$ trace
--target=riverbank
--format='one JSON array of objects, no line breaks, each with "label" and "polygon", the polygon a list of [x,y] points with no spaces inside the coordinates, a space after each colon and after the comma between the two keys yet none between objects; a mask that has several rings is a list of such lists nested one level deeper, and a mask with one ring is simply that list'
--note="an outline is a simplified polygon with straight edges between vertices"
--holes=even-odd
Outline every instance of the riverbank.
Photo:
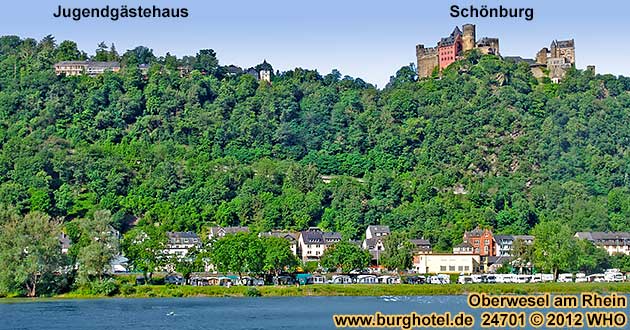
[{"label": "riverbank", "polygon": [[[630,293],[630,283],[538,283],[534,284],[462,284],[432,285],[381,285],[355,284],[349,285],[333,284],[297,286],[269,286],[255,287],[233,286],[229,288],[220,286],[179,286],[147,285],[124,287],[112,297],[135,298],[162,297],[245,297],[252,296],[271,297],[294,296],[420,296],[443,295],[463,295],[473,292],[482,292],[490,294],[522,294],[549,293],[575,294],[583,292],[594,292],[605,293],[609,292]],[[55,298],[93,298],[104,296],[91,295],[75,292],[55,296]]]}]

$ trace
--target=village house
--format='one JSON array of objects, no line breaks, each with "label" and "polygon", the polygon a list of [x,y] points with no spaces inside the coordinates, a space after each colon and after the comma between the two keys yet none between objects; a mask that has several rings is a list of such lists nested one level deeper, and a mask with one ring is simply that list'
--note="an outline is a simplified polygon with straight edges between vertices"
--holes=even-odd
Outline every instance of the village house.
[{"label": "village house", "polygon": [[87,61],[63,61],[55,64],[55,73],[59,75],[63,74],[67,76],[77,76],[82,75],[95,76],[103,73],[107,71],[116,72],[120,71],[121,68],[119,62],[109,62]]},{"label": "village house", "polygon": [[229,234],[234,234],[243,232],[244,233],[248,233],[249,231],[249,227],[241,227],[235,226],[237,227],[212,227],[209,229],[208,236],[209,241],[212,241],[214,239],[219,239]]},{"label": "village house", "polygon": [[191,248],[200,248],[202,245],[201,241],[197,234],[192,232],[166,232],[167,239],[166,248],[164,251],[165,256],[171,257],[175,257],[177,259],[183,259],[188,253]]},{"label": "village house", "polygon": [[298,256],[298,242],[300,234],[298,233],[274,230],[274,231],[267,232],[263,232],[259,234],[259,237],[277,237],[285,239],[289,242],[291,251],[294,255]]},{"label": "village house", "polygon": [[425,239],[412,239],[408,240],[414,245],[414,252],[421,253],[432,253],[432,249],[430,241]]},{"label": "village house", "polygon": [[473,252],[482,256],[494,256],[496,255],[494,238],[491,230],[487,229],[482,229],[478,227],[471,231],[466,231],[463,236],[463,241],[469,243],[473,248]]},{"label": "village house", "polygon": [[321,257],[327,247],[341,241],[341,234],[336,232],[324,232],[320,229],[316,227],[312,227],[307,230],[300,232],[298,243],[298,255],[304,262],[311,261],[318,261]]},{"label": "village house", "polygon": [[592,242],[595,245],[606,250],[609,255],[620,254],[630,255],[630,232],[576,232],[575,237],[579,239],[585,239]]},{"label": "village house", "polygon": [[495,235],[494,238],[495,242],[495,246],[496,256],[504,256],[508,257],[512,256],[513,246],[515,241],[520,240],[525,244],[529,245],[533,244],[534,236],[530,235]]}]

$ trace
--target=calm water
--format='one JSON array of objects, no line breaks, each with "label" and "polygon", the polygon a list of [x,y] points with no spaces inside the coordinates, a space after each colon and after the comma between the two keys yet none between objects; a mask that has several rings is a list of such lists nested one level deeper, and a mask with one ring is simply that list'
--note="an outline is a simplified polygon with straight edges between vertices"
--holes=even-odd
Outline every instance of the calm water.
[{"label": "calm water", "polygon": [[442,313],[446,311],[457,312],[461,311],[472,312],[467,306],[465,296],[440,296],[434,297],[293,297],[267,298],[213,298],[131,299],[69,300],[14,303],[0,303],[0,329],[23,330],[66,330],[70,329],[83,330],[137,329],[166,330],[182,330],[223,329],[227,330],[280,329],[335,329],[332,320],[332,314],[367,314],[379,311],[386,314],[419,313],[433,312]]}]

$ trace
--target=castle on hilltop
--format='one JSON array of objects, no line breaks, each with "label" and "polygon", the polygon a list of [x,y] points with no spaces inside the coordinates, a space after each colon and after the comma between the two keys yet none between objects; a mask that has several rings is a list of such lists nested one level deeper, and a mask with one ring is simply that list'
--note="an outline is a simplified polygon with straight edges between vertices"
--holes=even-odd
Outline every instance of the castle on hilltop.
[{"label": "castle on hilltop", "polygon": [[440,71],[461,58],[464,52],[474,49],[478,49],[483,54],[488,54],[499,55],[499,38],[489,38],[485,37],[477,41],[476,36],[476,26],[472,24],[466,24],[462,26],[463,32],[457,26],[448,37],[442,38],[435,47],[426,47],[422,44],[416,45],[416,50],[418,78],[430,77],[437,67]]},{"label": "castle on hilltop", "polygon": [[[417,70],[418,78],[430,77],[436,69],[441,71],[454,62],[463,58],[465,52],[476,49],[482,54],[488,54],[501,56],[499,49],[499,39],[486,37],[476,40],[476,26],[472,24],[464,24],[461,31],[457,25],[449,37],[441,38],[436,47],[426,47],[422,44],[416,45]],[[575,66],[575,41],[571,40],[554,40],[549,47],[542,48],[536,55],[536,59],[525,59],[517,56],[505,57],[505,60],[517,62],[525,62],[530,65],[533,75],[537,78],[549,77],[554,82],[558,82],[563,79],[565,74],[568,69]],[[593,66],[589,66],[589,70],[594,70]]]},{"label": "castle on hilltop", "polygon": [[564,77],[566,70],[574,66],[575,64],[575,43],[573,39],[559,41],[555,40],[551,43],[550,48],[542,48],[536,55],[535,63],[531,65],[533,75],[538,78],[545,77],[544,67],[548,70],[548,76],[552,81],[557,83]]}]

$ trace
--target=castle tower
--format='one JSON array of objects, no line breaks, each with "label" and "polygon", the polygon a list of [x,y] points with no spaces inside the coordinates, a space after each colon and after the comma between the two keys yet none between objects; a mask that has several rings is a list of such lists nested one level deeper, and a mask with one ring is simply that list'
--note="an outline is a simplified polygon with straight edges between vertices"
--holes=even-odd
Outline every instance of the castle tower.
[{"label": "castle tower", "polygon": [[548,48],[544,47],[546,48],[543,48],[537,53],[536,58],[536,63],[538,64],[542,64],[546,65],[547,64],[548,54],[550,53]]},{"label": "castle tower", "polygon": [[462,44],[464,53],[465,52],[474,49],[476,45],[476,28],[474,24],[464,24],[463,27]]},{"label": "castle tower", "polygon": [[423,44],[416,45],[417,68],[418,78],[423,78],[431,76],[435,68],[439,66],[438,52],[436,48],[425,48]]}]

